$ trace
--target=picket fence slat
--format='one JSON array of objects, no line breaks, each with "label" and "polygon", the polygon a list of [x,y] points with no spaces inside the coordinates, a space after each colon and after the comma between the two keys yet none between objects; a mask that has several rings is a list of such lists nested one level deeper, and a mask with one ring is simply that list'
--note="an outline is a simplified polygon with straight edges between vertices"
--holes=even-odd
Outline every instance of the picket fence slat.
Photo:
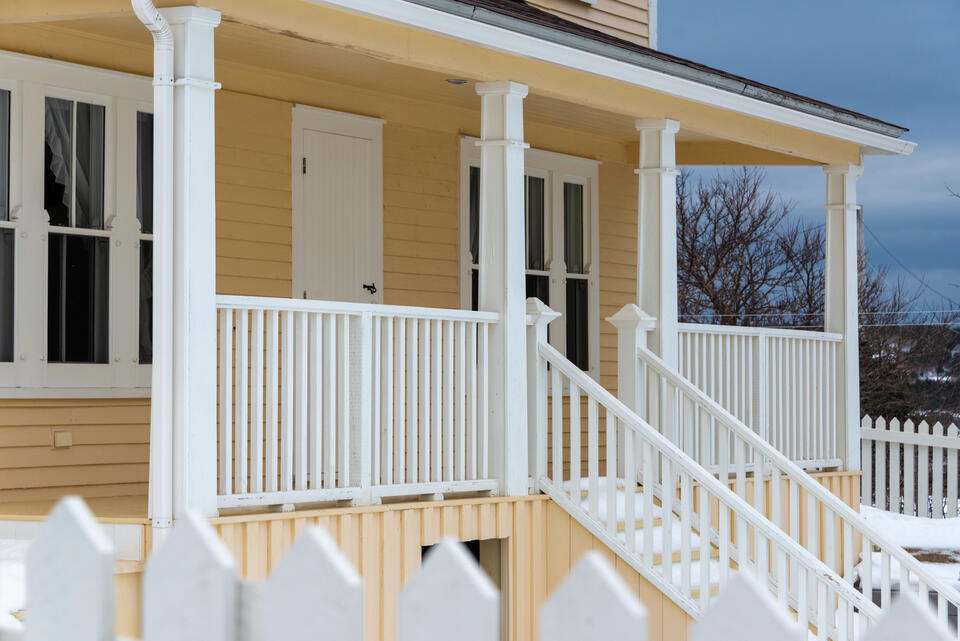
[{"label": "picket fence slat", "polygon": [[647,611],[607,562],[596,551],[585,554],[567,577],[544,603],[540,610],[540,629],[539,636],[541,641],[583,641],[589,639],[616,641],[647,641]]},{"label": "picket fence slat", "polygon": [[925,420],[917,424],[910,420],[901,422],[896,419],[885,420],[882,416],[875,420],[865,415],[861,424],[862,502],[877,508],[905,514],[938,519],[957,516],[960,497],[960,437],[956,424],[945,426],[938,422],[931,426]]},{"label": "picket fence slat", "polygon": [[24,637],[24,641],[113,641],[114,608],[113,545],[82,500],[73,497],[60,500],[27,552],[26,590],[29,621]]},{"label": "picket fence slat", "polygon": [[445,539],[436,545],[424,561],[422,566],[401,590],[398,609],[399,641],[447,641],[454,636],[460,641],[498,641],[500,631],[500,594],[463,546],[450,539]]},{"label": "picket fence slat", "polygon": [[362,637],[362,591],[360,577],[338,549],[335,543],[322,528],[307,528],[273,570],[265,585],[263,596],[263,615],[267,624],[265,641],[316,641],[321,630],[324,637],[341,641],[360,641]]}]

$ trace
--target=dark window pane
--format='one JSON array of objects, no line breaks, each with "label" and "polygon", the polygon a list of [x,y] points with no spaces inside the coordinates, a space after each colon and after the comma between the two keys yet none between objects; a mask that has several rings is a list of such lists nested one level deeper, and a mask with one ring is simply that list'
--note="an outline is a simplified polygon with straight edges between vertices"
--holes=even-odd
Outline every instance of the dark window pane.
[{"label": "dark window pane", "polygon": [[72,174],[73,168],[72,157],[73,101],[47,97],[45,104],[45,164],[44,187],[44,207],[49,216],[51,226],[71,226],[72,186]]},{"label": "dark window pane", "polygon": [[141,233],[153,233],[153,113],[137,112],[137,217],[141,224]]},{"label": "dark window pane", "polygon": [[480,168],[471,166],[469,169],[469,242],[472,264],[478,264],[479,260],[479,220],[480,198]]},{"label": "dark window pane", "polygon": [[479,269],[471,269],[471,307],[472,311],[479,311]]},{"label": "dark window pane", "polygon": [[10,196],[10,105],[11,93],[6,90],[0,90],[0,220],[9,220]]},{"label": "dark window pane", "polygon": [[109,353],[108,332],[109,238],[49,234],[48,276],[48,362],[95,363],[107,363]]},{"label": "dark window pane", "polygon": [[153,249],[151,241],[140,241],[140,276],[139,299],[139,363],[144,364],[152,363],[152,314],[153,306],[152,285]]},{"label": "dark window pane", "polygon": [[525,188],[526,204],[526,255],[527,269],[545,270],[545,230],[544,226],[545,214],[544,208],[545,186],[545,179],[527,176]]},{"label": "dark window pane", "polygon": [[583,230],[583,186],[575,183],[564,183],[564,257],[567,273],[575,273],[580,274],[584,273]]},{"label": "dark window pane", "polygon": [[533,297],[538,298],[544,303],[549,305],[549,277],[540,275],[528,275],[526,277],[526,297],[529,298]]},{"label": "dark window pane", "polygon": [[14,358],[14,273],[15,231],[11,229],[0,229],[0,362],[12,362]]},{"label": "dark window pane", "polygon": [[104,148],[105,110],[104,106],[78,102],[76,106],[77,112],[76,139],[76,204],[76,215],[75,226],[83,228],[103,229],[104,223]]},{"label": "dark window pane", "polygon": [[567,358],[583,370],[589,369],[588,318],[588,282],[583,279],[568,279],[566,283],[566,354]]}]

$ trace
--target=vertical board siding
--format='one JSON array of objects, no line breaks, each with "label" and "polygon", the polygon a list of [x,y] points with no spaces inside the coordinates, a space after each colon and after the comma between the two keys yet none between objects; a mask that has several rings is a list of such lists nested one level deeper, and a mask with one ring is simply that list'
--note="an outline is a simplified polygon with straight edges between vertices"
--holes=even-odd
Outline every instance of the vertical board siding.
[{"label": "vertical board siding", "polygon": [[[0,400],[0,506],[10,502],[54,499],[65,494],[75,494],[86,497],[145,495],[147,491],[150,411],[148,399],[44,399],[28,400]],[[53,431],[62,429],[72,431],[73,447],[52,449]]]},{"label": "vertical board siding", "polygon": [[477,499],[433,503],[307,511],[301,513],[227,517],[212,520],[215,529],[237,561],[240,574],[252,578],[264,578],[306,526],[320,525],[328,532],[361,575],[365,586],[365,638],[371,641],[391,641],[396,638],[396,601],[400,588],[420,567],[422,546],[433,545],[446,536],[460,540],[501,539],[506,545],[506,597],[505,610],[509,641],[526,641],[537,638],[536,616],[542,603],[586,551],[597,551],[604,555],[648,609],[651,621],[651,641],[684,640],[690,619],[682,610],[627,565],[623,563],[557,505],[544,496]]},{"label": "vertical board siding", "polygon": [[595,30],[626,40],[649,47],[649,6],[647,0],[598,0],[592,5],[579,0],[528,0],[530,4],[541,8],[557,16]]}]

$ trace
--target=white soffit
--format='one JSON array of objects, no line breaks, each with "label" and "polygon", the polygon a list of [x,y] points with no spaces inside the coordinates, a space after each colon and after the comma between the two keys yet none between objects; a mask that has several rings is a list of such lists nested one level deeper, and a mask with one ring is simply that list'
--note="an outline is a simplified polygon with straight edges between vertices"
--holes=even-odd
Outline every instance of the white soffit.
[{"label": "white soffit", "polygon": [[538,38],[403,0],[307,0],[315,4],[385,21],[511,54],[541,61],[625,82],[666,94],[858,144],[866,154],[908,155],[916,148],[916,143],[888,136],[728,91],[543,39]]}]

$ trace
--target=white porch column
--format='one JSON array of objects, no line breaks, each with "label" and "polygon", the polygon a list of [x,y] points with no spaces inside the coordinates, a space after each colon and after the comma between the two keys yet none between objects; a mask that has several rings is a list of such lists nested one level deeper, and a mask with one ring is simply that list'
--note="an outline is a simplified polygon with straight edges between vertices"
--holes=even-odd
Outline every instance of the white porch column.
[{"label": "white porch column", "polygon": [[644,313],[656,318],[656,327],[649,336],[649,348],[669,365],[678,367],[678,332],[676,202],[675,138],[680,123],[667,119],[638,119],[635,124],[640,134],[639,161],[638,239],[637,280],[637,303]]},{"label": "white porch column", "polygon": [[527,494],[528,488],[528,460],[526,386],[524,195],[524,151],[527,146],[523,141],[523,100],[529,91],[525,85],[504,81],[478,83],[476,90],[481,97],[481,174],[479,233],[480,265],[479,310],[498,312],[501,316],[500,322],[491,329],[489,336],[489,381],[490,471],[501,480],[501,491],[507,495]]},{"label": "white porch column", "polygon": [[217,331],[215,300],[215,123],[214,96],[217,86],[214,80],[214,30],[220,22],[220,12],[210,9],[188,6],[160,10],[174,32],[174,181],[172,234],[173,244],[173,344],[172,357],[173,391],[172,425],[173,429],[173,518],[183,518],[188,508],[206,515],[216,515],[217,424],[216,405],[217,365],[216,361]]},{"label": "white porch column", "polygon": [[837,411],[839,450],[847,470],[860,470],[860,453],[858,309],[858,246],[856,208],[856,181],[862,174],[862,166],[850,164],[824,166],[826,177],[826,208],[825,291],[824,319],[825,331],[843,334],[838,361],[838,388]]}]

